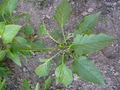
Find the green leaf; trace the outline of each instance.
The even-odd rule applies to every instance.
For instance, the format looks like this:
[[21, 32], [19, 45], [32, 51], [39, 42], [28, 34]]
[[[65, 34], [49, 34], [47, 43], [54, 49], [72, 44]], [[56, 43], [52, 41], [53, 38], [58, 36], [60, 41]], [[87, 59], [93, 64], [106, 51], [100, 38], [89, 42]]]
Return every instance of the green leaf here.
[[71, 6], [67, 0], [63, 0], [57, 7], [56, 9], [54, 18], [57, 24], [62, 28], [63, 28], [65, 24], [68, 20], [71, 12], [72, 10]]
[[109, 36], [105, 34], [99, 34], [97, 35], [77, 35], [73, 42], [73, 46], [72, 46], [74, 49], [76, 54], [81, 55], [92, 53], [93, 53], [104, 48], [108, 45], [115, 40], [117, 40], [111, 36]]
[[4, 80], [0, 81], [0, 90], [7, 90], [5, 88], [6, 82], [5, 78]]
[[93, 29], [96, 24], [97, 24], [100, 14], [100, 12], [97, 12], [99, 13], [89, 15], [84, 17], [81, 21], [79, 25], [78, 23], [76, 30], [76, 34], [89, 34], [93, 32]]
[[47, 62], [38, 66], [35, 70], [35, 72], [38, 76], [42, 77], [43, 76], [48, 76], [51, 66], [51, 62], [49, 62], [51, 61]]
[[6, 50], [1, 50], [0, 53], [0, 60], [1, 62], [4, 58], [6, 54]]
[[28, 80], [24, 80], [23, 85], [24, 90], [30, 90], [29, 80], [28, 82]]
[[66, 86], [71, 84], [73, 79], [72, 75], [72, 71], [64, 64], [62, 64], [58, 66], [55, 71], [56, 78], [58, 82], [63, 84], [66, 85]]
[[56, 30], [56, 29], [52, 31], [51, 36], [56, 40], [61, 42], [62, 40], [62, 34], [61, 30]]
[[8, 52], [7, 58], [8, 57], [10, 59], [16, 64], [20, 66], [21, 66], [21, 62], [19, 57], [17, 53]]
[[28, 43], [26, 42], [28, 41], [24, 38], [20, 36], [16, 36], [15, 39], [16, 42], [20, 44]]
[[0, 22], [0, 38], [1, 38], [5, 28], [5, 23], [4, 22]]
[[43, 49], [48, 47], [42, 42], [40, 41], [35, 41], [34, 43], [34, 47], [38, 48], [39, 49]]
[[33, 90], [40, 90], [39, 82], [38, 84], [37, 82], [35, 89]]
[[34, 29], [30, 26], [27, 25], [23, 27], [25, 35], [26, 34], [32, 34], [34, 31]]
[[2, 38], [4, 43], [8, 43], [12, 42], [13, 39], [19, 31], [21, 27], [22, 26], [16, 25], [7, 25], [6, 24], [5, 29], [3, 33], [3, 37]]
[[49, 88], [51, 84], [51, 77], [50, 77], [46, 80], [45, 81], [45, 82], [44, 86], [45, 90]]
[[9, 71], [7, 67], [5, 66], [7, 66], [5, 62], [0, 62], [0, 77], [5, 78], [7, 77], [10, 72]]
[[0, 66], [0, 77], [5, 77], [6, 78], [7, 77], [9, 73], [7, 68], [4, 66]]
[[81, 78], [87, 80], [85, 81], [89, 81], [97, 84], [103, 85], [104, 83], [104, 81], [102, 77], [100, 72], [96, 67], [88, 58], [84, 57], [78, 57], [80, 58], [75, 58], [74, 62], [72, 64], [73, 71]]
[[38, 31], [38, 35], [41, 37], [47, 34], [48, 34], [48, 32], [46, 28], [45, 23], [42, 21], [40, 24]]
[[18, 37], [15, 37], [14, 42], [12, 45], [13, 48], [18, 49], [22, 49], [31, 48], [31, 46], [28, 42], [27, 40], [20, 36], [16, 36]]
[[18, 0], [5, 0], [1, 2], [0, 5], [1, 11], [0, 9], [0, 14], [12, 14], [13, 11], [16, 7]]
[[23, 17], [25, 17], [25, 21], [27, 25], [28, 24], [30, 23], [30, 15], [26, 13], [21, 13], [23, 14], [20, 14], [14, 17], [14, 21], [21, 19]]

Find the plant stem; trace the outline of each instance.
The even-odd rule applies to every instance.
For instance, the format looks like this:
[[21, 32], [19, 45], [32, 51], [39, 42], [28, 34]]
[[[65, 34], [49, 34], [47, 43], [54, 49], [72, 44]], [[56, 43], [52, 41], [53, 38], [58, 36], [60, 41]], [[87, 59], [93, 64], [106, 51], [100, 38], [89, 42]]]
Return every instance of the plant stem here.
[[57, 47], [55, 48], [50, 48], [38, 49], [33, 49], [29, 48], [31, 49], [27, 48], [29, 49], [23, 48], [19, 48], [19, 50], [24, 51], [28, 51], [26, 50], [31, 51], [29, 50], [34, 51], [41, 51], [54, 50], [59, 48]]
[[55, 58], [57, 55], [61, 53], [61, 51], [58, 52], [58, 53], [51, 57], [51, 59]]
[[65, 28], [61, 27], [64, 40], [65, 44], [66, 43], [66, 39], [64, 31], [64, 29]]
[[60, 43], [56, 40], [48, 33], [49, 38], [55, 42], [59, 44]]
[[64, 54], [63, 52], [62, 59], [62, 64], [64, 64]]

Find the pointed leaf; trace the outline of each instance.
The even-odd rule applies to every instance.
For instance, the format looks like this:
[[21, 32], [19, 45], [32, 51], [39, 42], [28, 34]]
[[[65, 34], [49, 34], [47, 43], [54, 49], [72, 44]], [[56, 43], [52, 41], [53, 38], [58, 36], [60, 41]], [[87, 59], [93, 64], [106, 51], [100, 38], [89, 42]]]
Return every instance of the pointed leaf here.
[[1, 2], [0, 5], [1, 11], [0, 9], [0, 14], [12, 14], [13, 10], [16, 8], [18, 0], [5, 0]]
[[71, 12], [72, 10], [71, 6], [67, 0], [62, 0], [62, 2], [58, 5], [56, 9], [54, 18], [57, 24], [62, 28], [63, 28], [65, 24], [68, 20]]
[[20, 21], [18, 20], [21, 19], [23, 17], [25, 17], [25, 20], [26, 24], [30, 24], [30, 16], [31, 18], [30, 14], [25, 13], [21, 13], [23, 14], [20, 14], [14, 17], [14, 21], [18, 21], [16, 20]]
[[100, 50], [104, 48], [108, 45], [115, 40], [117, 40], [111, 36], [109, 36], [105, 34], [100, 34], [98, 35], [77, 35], [75, 39], [74, 38], [73, 47], [74, 49], [76, 54], [81, 55], [92, 53], [98, 51], [96, 50]]
[[7, 90], [5, 88], [6, 84], [6, 80], [5, 79], [1, 81], [0, 82], [0, 90]]
[[25, 35], [26, 34], [32, 34], [34, 31], [34, 29], [30, 26], [27, 25], [23, 27]]
[[42, 42], [40, 41], [35, 41], [34, 43], [34, 47], [38, 48], [39, 49], [43, 49], [48, 47]]
[[102, 77], [100, 72], [90, 60], [85, 57], [79, 57], [81, 58], [76, 58], [72, 64], [73, 71], [81, 78], [87, 80], [85, 81], [89, 81], [97, 84], [103, 85], [104, 83], [104, 81]]
[[14, 43], [12, 45], [13, 48], [16, 49], [24, 49], [31, 48], [31, 46], [26, 39], [20, 36], [16, 36], [18, 37], [15, 37]]
[[97, 24], [99, 16], [100, 16], [100, 12], [97, 12], [99, 13], [89, 15], [84, 17], [81, 21], [79, 25], [78, 23], [76, 30], [76, 34], [88, 34], [93, 32], [93, 29], [96, 24]]
[[45, 81], [44, 88], [47, 89], [50, 87], [51, 83], [51, 77], [50, 77], [46, 80]]
[[73, 79], [71, 70], [64, 64], [62, 64], [58, 66], [55, 71], [56, 78], [58, 82], [63, 84], [66, 85], [66, 86], [71, 84]]
[[[2, 77], [6, 78], [8, 76], [9, 72], [8, 73], [8, 68], [5, 67], [7, 66], [0, 66], [0, 77]], [[1, 64], [2, 64], [2, 63], [1, 62]]]
[[41, 22], [38, 30], [38, 35], [41, 37], [47, 34], [48, 34], [46, 27], [44, 22]]
[[47, 62], [38, 66], [35, 70], [35, 72], [38, 76], [42, 77], [43, 76], [48, 76], [50, 70], [51, 64], [50, 60], [49, 62]]
[[19, 31], [21, 27], [22, 26], [16, 25], [7, 25], [6, 24], [5, 29], [3, 33], [3, 37], [2, 38], [4, 43], [8, 43], [12, 42], [13, 39]]
[[15, 53], [9, 52], [7, 56], [9, 58], [16, 64], [20, 66], [21, 66], [21, 62], [19, 57], [17, 53]]
[[24, 80], [23, 85], [24, 90], [30, 90], [30, 85], [28, 80]]
[[0, 60], [1, 62], [4, 58], [6, 54], [6, 50], [1, 50], [0, 53]]

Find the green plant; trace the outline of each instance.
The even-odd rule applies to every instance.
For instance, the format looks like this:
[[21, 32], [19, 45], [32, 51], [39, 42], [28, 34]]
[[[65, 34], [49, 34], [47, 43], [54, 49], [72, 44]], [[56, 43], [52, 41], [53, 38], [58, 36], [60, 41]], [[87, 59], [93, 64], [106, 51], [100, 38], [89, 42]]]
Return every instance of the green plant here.
[[10, 23], [13, 19], [12, 15], [13, 17], [12, 13], [16, 7], [17, 5], [18, 0], [2, 0], [0, 3], [0, 9], [1, 7], [0, 12], [0, 21], [4, 21], [9, 23], [9, 21]]
[[[6, 59], [10, 59], [11, 60], [18, 65], [21, 66], [21, 60], [19, 59], [27, 59], [27, 56], [31, 56], [35, 54], [34, 53], [33, 51], [42, 51], [47, 50], [45, 44], [39, 41], [36, 41], [34, 37], [34, 30], [29, 24], [30, 20], [30, 16], [27, 14], [23, 14], [25, 13], [16, 16], [12, 14], [13, 10], [17, 7], [16, 6], [18, 0], [5, 0], [1, 2], [0, 3], [0, 9], [1, 7], [0, 14], [0, 81], [1, 79], [0, 86], [0, 90], [6, 90], [4, 89], [5, 85], [5, 80], [2, 81], [1, 77], [2, 78], [6, 78], [9, 72], [7, 66], [5, 64], [7, 63]], [[19, 25], [13, 24], [15, 21], [20, 19], [25, 16], [26, 18], [26, 23], [23, 27]], [[24, 83], [24, 86], [25, 90], [29, 90], [28, 85], [26, 80]], [[39, 84], [37, 84], [35, 88], [35, 90], [39, 90]], [[45, 87], [48, 87], [48, 83], [47, 86]]]
[[[51, 77], [48, 77], [48, 79], [46, 79], [44, 83], [44, 87], [43, 87], [45, 90], [49, 88], [51, 84]], [[23, 89], [26, 90], [30, 90], [30, 82], [28, 80], [24, 80], [23, 83]], [[40, 87], [39, 83], [37, 83], [34, 89], [35, 90], [41, 90]]]
[[[26, 90], [32, 90], [30, 88], [30, 84], [28, 80], [24, 80], [23, 85], [23, 89]], [[40, 88], [39, 83], [37, 83], [34, 89], [35, 90], [40, 90]]]
[[0, 78], [6, 78], [7, 77], [9, 73], [9, 68], [8, 70], [7, 66], [5, 62], [1, 62], [0, 60]]
[[[5, 0], [0, 3], [0, 8], [3, 8], [0, 11], [0, 16], [2, 17], [0, 21], [0, 60], [1, 62], [5, 60], [7, 58], [8, 58], [14, 61], [17, 65], [21, 66], [20, 57], [26, 58], [26, 56], [30, 56], [34, 54], [32, 51], [35, 51], [36, 49], [40, 49], [42, 46], [42, 48], [41, 52], [45, 46], [42, 42], [38, 41], [36, 41], [33, 34], [34, 34], [34, 30], [29, 24], [30, 20], [30, 16], [27, 14], [23, 14], [25, 13], [16, 16], [12, 15], [13, 10], [16, 8], [16, 3], [17, 5], [18, 0]], [[4, 17], [9, 16], [10, 16], [11, 19], [19, 20], [21, 18], [25, 16], [26, 18], [26, 24], [23, 26], [18, 25], [14, 24], [13, 23], [15, 22], [11, 22], [14, 20], [10, 20]], [[34, 49], [33, 48], [34, 46]]]
[[6, 81], [5, 79], [1, 79], [0, 77], [0, 90], [7, 90], [5, 89]]
[[[35, 69], [35, 73], [40, 77], [44, 76], [48, 76], [52, 65], [51, 66], [52, 60], [57, 56], [61, 57], [57, 64], [55, 72], [57, 82], [61, 83], [67, 86], [68, 85], [72, 83], [73, 77], [72, 73], [75, 73], [83, 79], [98, 84], [104, 84], [104, 81], [100, 73], [100, 72], [91, 61], [87, 57], [88, 54], [93, 53], [104, 48], [111, 43], [116, 39], [111, 36], [109, 36], [105, 34], [96, 34], [98, 35], [93, 34], [93, 29], [97, 22], [100, 14], [100, 12], [95, 14], [89, 15], [84, 17], [81, 21], [76, 27], [75, 32], [70, 33], [66, 34], [64, 29], [65, 25], [68, 21], [72, 10], [71, 6], [68, 2], [67, 0], [63, 0], [58, 6], [55, 12], [54, 18], [55, 22], [59, 25], [60, 30], [58, 29], [54, 29], [53, 33], [49, 33], [46, 28], [44, 21], [40, 23], [40, 26], [38, 31], [39, 37], [47, 36], [54, 41], [57, 45], [58, 46], [49, 48], [42, 42], [37, 40], [34, 36], [34, 29], [29, 25], [30, 17], [28, 14], [23, 14], [16, 16], [12, 15], [12, 13], [16, 6], [18, 0], [5, 0], [4, 2], [0, 3], [0, 8], [4, 8], [0, 10], [0, 43], [0, 62], [4, 62], [8, 58], [18, 65], [21, 66], [21, 62], [20, 57], [27, 59], [27, 56], [31, 56], [34, 55], [34, 51], [43, 51], [54, 50], [59, 52], [53, 56], [49, 58], [40, 58], [40, 61], [44, 63], [40, 65]], [[26, 23], [23, 27], [19, 25], [13, 24], [14, 18], [18, 19], [22, 17], [25, 16], [26, 18]], [[49, 87], [51, 83], [51, 78], [48, 78], [45, 82], [44, 88], [49, 88]], [[29, 90], [29, 85], [27, 81], [25, 81], [24, 84], [24, 88], [26, 88], [26, 90]], [[1, 71], [5, 72], [5, 68], [1, 70], [1, 65], [0, 67], [0, 75], [2, 74]], [[68, 67], [66, 63], [69, 61], [71, 61], [70, 67]], [[39, 85], [37, 83], [36, 88], [39, 88]], [[37, 90], [39, 89], [34, 89]]]
[[[100, 12], [86, 16], [84, 17], [76, 27], [75, 30], [75, 32], [69, 33], [66, 35], [64, 28], [66, 23], [68, 22], [70, 14], [72, 10], [71, 6], [68, 2], [67, 0], [64, 0], [57, 6], [54, 17], [55, 22], [59, 25], [59, 27], [61, 30], [54, 29], [54, 30], [51, 35], [47, 30], [45, 25], [43, 21], [40, 25], [39, 31], [38, 32], [40, 37], [43, 37], [41, 36], [45, 35], [49, 37], [56, 43], [57, 43], [57, 47], [51, 48], [48, 49], [51, 50], [57, 50], [55, 51], [59, 52], [50, 58], [40, 58], [40, 61], [44, 63], [42, 64], [41, 64], [35, 69], [35, 73], [40, 77], [44, 76], [48, 76], [51, 69], [51, 64], [54, 57], [59, 56], [61, 57], [58, 62], [59, 62], [56, 67], [55, 71], [56, 81], [60, 83], [66, 85], [66, 86], [71, 84], [73, 80], [73, 73], [77, 74], [79, 77], [87, 81], [102, 85], [104, 82], [103, 77], [102, 77], [100, 72], [95, 66], [92, 62], [92, 61], [88, 59], [87, 55], [95, 52], [104, 48], [114, 41], [115, 40], [116, 40], [115, 38], [102, 33], [103, 34], [92, 34], [93, 32], [94, 27], [96, 24], [98, 20], [100, 13]], [[72, 62], [68, 67], [66, 64], [68, 61]]]

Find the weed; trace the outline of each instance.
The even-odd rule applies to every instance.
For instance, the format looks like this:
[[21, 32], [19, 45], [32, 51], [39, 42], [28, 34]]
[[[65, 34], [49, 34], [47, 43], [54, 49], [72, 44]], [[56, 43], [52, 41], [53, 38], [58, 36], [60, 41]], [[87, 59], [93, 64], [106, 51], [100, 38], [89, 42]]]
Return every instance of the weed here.
[[[51, 64], [54, 57], [59, 56], [62, 58], [58, 61], [60, 62], [56, 67], [55, 71], [55, 75], [57, 82], [58, 82], [65, 85], [66, 86], [71, 84], [73, 80], [73, 73], [77, 74], [79, 77], [87, 81], [98, 84], [103, 85], [104, 83], [103, 77], [102, 77], [100, 72], [95, 66], [90, 59], [88, 59], [87, 55], [95, 52], [104, 48], [117, 39], [115, 39], [115, 38], [102, 33], [100, 34], [93, 34], [93, 31], [94, 27], [97, 23], [98, 19], [100, 15], [100, 12], [86, 16], [84, 17], [76, 27], [75, 30], [75, 32], [70, 33], [66, 35], [65, 32], [64, 28], [66, 23], [67, 23], [72, 10], [71, 6], [67, 0], [63, 0], [57, 7], [55, 12], [54, 19], [61, 29], [61, 30], [54, 29], [53, 34], [50, 35], [47, 30], [45, 25], [44, 22], [42, 22], [38, 33], [41, 38], [43, 35], [47, 35], [49, 37], [56, 43], [57, 43], [57, 47], [50, 48], [53, 50], [57, 50], [59, 52], [50, 58], [40, 58], [40, 61], [44, 63], [40, 65], [36, 68], [35, 72], [39, 77], [48, 76], [51, 69]], [[71, 59], [67, 57], [71, 57], [73, 59], [72, 63], [68, 66], [65, 64], [71, 60]]]
[[[57, 6], [54, 17], [55, 22], [58, 24], [61, 30], [54, 29], [54, 30], [51, 35], [47, 30], [44, 21], [40, 23], [40, 26], [38, 31], [39, 37], [43, 37], [44, 35], [48, 37], [54, 41], [57, 45], [56, 47], [52, 47], [48, 48], [48, 47], [44, 45], [44, 43], [40, 41], [36, 41], [34, 35], [34, 30], [29, 24], [30, 20], [30, 16], [27, 14], [23, 14], [16, 16], [15, 17], [12, 13], [16, 6], [18, 0], [4, 0], [6, 1], [0, 3], [0, 14], [0, 42], [1, 40], [0, 47], [0, 61], [5, 61], [6, 58], [8, 58], [18, 65], [21, 66], [21, 62], [20, 57], [27, 59], [27, 56], [31, 56], [34, 55], [34, 51], [43, 51], [54, 50], [59, 52], [53, 56], [49, 58], [40, 58], [40, 61], [44, 63], [40, 65], [35, 69], [35, 72], [39, 77], [48, 76], [52, 66], [52, 61], [56, 56], [60, 56], [61, 57], [59, 60], [55, 70], [55, 75], [57, 82], [58, 82], [65, 85], [66, 86], [71, 84], [73, 80], [73, 73], [77, 74], [80, 78], [84, 79], [93, 83], [100, 84], [100, 85], [104, 84], [104, 82], [103, 77], [102, 77], [100, 72], [91, 61], [92, 60], [88, 59], [87, 55], [95, 52], [104, 48], [116, 40], [114, 37], [104, 34], [93, 34], [93, 30], [98, 20], [100, 13], [100, 12], [86, 16], [84, 17], [76, 27], [74, 32], [66, 34], [64, 28], [65, 28], [65, 24], [69, 21], [70, 13], [71, 15], [72, 10], [71, 6], [67, 0], [64, 0]], [[13, 24], [14, 20], [22, 17], [25, 16], [27, 22], [23, 27], [19, 25]], [[51, 83], [51, 78], [48, 78], [45, 82], [44, 88], [49, 88], [49, 87]], [[24, 88], [26, 88], [26, 90], [29, 90], [29, 86], [28, 81], [24, 81]], [[70, 61], [72, 58], [72, 63], [68, 66], [66, 63]], [[2, 70], [4, 73], [6, 69], [4, 67], [1, 71], [1, 66], [0, 69], [0, 75]], [[39, 85], [37, 83], [36, 88], [39, 88]], [[39, 89], [34, 89], [37, 90]]]

